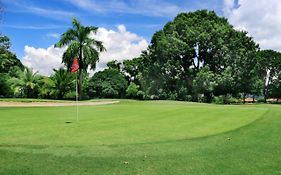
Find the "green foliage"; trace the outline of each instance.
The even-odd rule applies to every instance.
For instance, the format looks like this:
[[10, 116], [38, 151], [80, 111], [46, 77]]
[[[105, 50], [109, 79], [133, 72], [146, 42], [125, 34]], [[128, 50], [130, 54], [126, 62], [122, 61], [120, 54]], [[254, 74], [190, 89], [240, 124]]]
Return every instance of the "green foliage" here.
[[129, 98], [135, 99], [137, 97], [138, 89], [139, 91], [139, 86], [132, 82], [131, 82], [126, 91], [126, 96]]
[[2, 53], [10, 49], [11, 45], [10, 39], [8, 37], [1, 34], [0, 35], [0, 53]]
[[71, 100], [75, 100], [76, 98], [76, 92], [74, 91], [70, 91], [68, 92], [64, 95], [64, 99]]
[[125, 97], [125, 92], [127, 88], [128, 85], [126, 80], [124, 76], [119, 70], [113, 69], [105, 69], [105, 70], [95, 73], [93, 77], [89, 80], [89, 85], [88, 89], [89, 95], [92, 98], [96, 97], [101, 98], [109, 98], [107, 97], [114, 98], [121, 98]]
[[273, 80], [271, 85], [269, 86], [269, 90], [270, 94], [269, 92], [269, 97], [276, 98], [281, 98], [281, 74], [278, 76], [279, 77]]
[[[192, 96], [194, 91], [198, 93], [205, 93], [207, 98], [206, 101], [210, 102], [211, 93], [215, 93], [219, 95], [231, 93], [233, 94], [242, 93], [250, 93], [256, 72], [257, 62], [256, 58], [258, 47], [250, 36], [249, 38], [246, 32], [237, 31], [230, 25], [226, 19], [218, 16], [213, 11], [201, 10], [193, 12], [180, 14], [171, 22], [167, 23], [163, 29], [154, 34], [150, 45], [147, 51], [142, 54], [145, 69], [142, 72], [145, 81], [142, 87], [151, 95], [161, 96], [165, 99], [183, 99], [186, 97], [179, 96], [183, 91], [179, 93], [179, 89], [186, 88], [185, 92]], [[199, 72], [207, 66], [212, 75], [208, 76]], [[213, 80], [214, 76], [218, 80]]]
[[263, 82], [264, 87], [263, 88], [264, 101], [266, 102], [266, 98], [269, 96], [271, 96], [274, 94], [278, 95], [274, 92], [271, 91], [277, 89], [273, 87], [278, 87], [278, 79], [281, 79], [280, 77], [281, 75], [281, 53], [271, 50], [263, 50], [259, 52], [258, 63], [258, 75], [259, 77]]
[[216, 104], [240, 104], [242, 101], [239, 99], [232, 97], [229, 95], [219, 95], [221, 96], [217, 96], [213, 98], [212, 102]]
[[10, 97], [12, 95], [12, 91], [10, 87], [10, 84], [8, 83], [11, 77], [6, 73], [0, 73], [0, 97]]
[[53, 89], [54, 93], [56, 94], [56, 98], [59, 99], [63, 99], [64, 95], [70, 91], [73, 91], [75, 88], [75, 78], [74, 74], [73, 74], [69, 72], [65, 69], [63, 68], [59, 68], [61, 69], [54, 69], [54, 73], [51, 77], [51, 80], [52, 78], [54, 84]]
[[233, 93], [235, 93], [235, 88], [234, 90], [235, 82], [233, 76], [232, 77], [233, 71], [231, 67], [227, 67], [226, 69], [221, 72], [221, 74], [216, 74], [215, 78], [216, 80], [217, 85], [214, 90], [214, 95], [218, 96], [219, 95], [225, 95]]
[[42, 77], [42, 78], [39, 83], [40, 85], [39, 94], [39, 98], [49, 99], [53, 98], [54, 99], [56, 98], [55, 91], [55, 84], [53, 80], [49, 77]]
[[24, 71], [19, 74], [18, 77], [12, 78], [10, 81], [11, 85], [12, 83], [12, 88], [15, 96], [19, 97], [36, 98], [38, 97], [39, 91], [39, 82], [41, 78], [38, 74], [38, 72], [33, 72], [33, 70], [29, 68], [25, 68]]
[[205, 101], [207, 102], [211, 102], [211, 97], [214, 90], [217, 85], [217, 83], [215, 79], [215, 75], [214, 73], [210, 71], [209, 67], [204, 67], [197, 73], [196, 77], [193, 81], [193, 84], [194, 92], [200, 94], [204, 94], [205, 98], [206, 98]]
[[121, 68], [121, 63], [116, 60], [112, 60], [114, 61], [110, 61], [107, 63], [107, 67], [110, 69], [115, 69], [120, 70]]
[[16, 56], [16, 55], [9, 51], [10, 46], [11, 44], [9, 38], [6, 36], [4, 36], [0, 35], [0, 73], [7, 73], [12, 69], [15, 67], [19, 67], [22, 71], [23, 70], [23, 66], [19, 59]]
[[142, 82], [142, 73], [144, 69], [144, 59], [143, 57], [139, 57], [131, 60], [124, 60], [123, 62], [123, 66], [122, 70], [126, 76], [126, 78], [129, 82], [133, 82], [138, 85], [142, 85], [141, 80]]

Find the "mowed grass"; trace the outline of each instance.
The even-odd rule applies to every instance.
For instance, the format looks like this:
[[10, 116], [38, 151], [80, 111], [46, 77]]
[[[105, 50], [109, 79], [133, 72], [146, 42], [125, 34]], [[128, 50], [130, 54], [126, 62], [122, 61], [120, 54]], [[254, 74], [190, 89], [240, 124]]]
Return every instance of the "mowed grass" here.
[[76, 107], [34, 107], [16, 108], [6, 107], [0, 108], [0, 174], [281, 174], [281, 105], [253, 105], [231, 106], [214, 105], [167, 101], [122, 101], [118, 104], [94, 106], [79, 106], [79, 121], [76, 121]]

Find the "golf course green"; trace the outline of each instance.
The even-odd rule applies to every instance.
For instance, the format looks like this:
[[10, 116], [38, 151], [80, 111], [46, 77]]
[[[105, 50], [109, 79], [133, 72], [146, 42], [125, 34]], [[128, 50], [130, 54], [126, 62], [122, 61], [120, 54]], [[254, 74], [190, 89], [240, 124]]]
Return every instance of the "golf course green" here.
[[281, 105], [238, 105], [230, 106], [169, 101], [139, 101], [121, 100], [119, 103], [93, 106], [79, 106], [79, 121], [76, 121], [76, 106], [54, 107], [0, 107], [0, 174], [10, 175], [27, 174], [99, 174], [103, 175], [112, 174], [118, 175], [129, 174], [200, 174], [213, 175], [222, 174], [281, 174]]

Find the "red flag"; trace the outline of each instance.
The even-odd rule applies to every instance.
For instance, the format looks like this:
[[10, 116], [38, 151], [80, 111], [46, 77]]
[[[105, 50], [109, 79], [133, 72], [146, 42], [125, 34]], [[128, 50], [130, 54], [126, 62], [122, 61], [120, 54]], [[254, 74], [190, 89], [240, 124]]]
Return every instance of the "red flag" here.
[[79, 68], [78, 58], [77, 60], [76, 56], [73, 61], [72, 68], [71, 66], [71, 71], [72, 73], [76, 72]]

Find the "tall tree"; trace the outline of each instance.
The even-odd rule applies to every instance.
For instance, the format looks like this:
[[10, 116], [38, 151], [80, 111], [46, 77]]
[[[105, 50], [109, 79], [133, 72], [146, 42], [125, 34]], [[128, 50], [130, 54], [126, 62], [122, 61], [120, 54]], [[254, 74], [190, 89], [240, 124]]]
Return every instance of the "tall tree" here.
[[98, 41], [89, 35], [96, 33], [98, 28], [94, 26], [83, 26], [77, 19], [73, 18], [72, 21], [72, 28], [69, 29], [64, 33], [62, 35], [59, 42], [54, 46], [59, 47], [67, 46], [67, 49], [63, 55], [62, 61], [67, 67], [69, 69], [71, 68], [74, 57], [78, 57], [79, 69], [78, 73], [79, 79], [78, 84], [79, 100], [81, 100], [83, 95], [82, 96], [83, 90], [82, 92], [83, 76], [83, 72], [87, 72], [89, 66], [92, 71], [96, 68], [96, 63], [99, 59], [99, 53], [106, 50], [101, 41]]
[[254, 69], [257, 61], [255, 59], [258, 48], [252, 38], [248, 36], [246, 32], [240, 31], [236, 31], [230, 23], [225, 18], [219, 17], [214, 11], [201, 10], [193, 12], [180, 14], [171, 22], [167, 23], [163, 29], [155, 33], [153, 37], [145, 58], [144, 62], [146, 70], [144, 73], [148, 90], [151, 95], [159, 93], [160, 88], [167, 94], [179, 93], [179, 89], [186, 88], [189, 93], [193, 92], [192, 87], [193, 81], [196, 77], [199, 71], [205, 67], [209, 67], [210, 71], [216, 75], [219, 75], [230, 66], [232, 71], [230, 75], [234, 78], [236, 89], [244, 93], [249, 92], [249, 85], [252, 80], [251, 78], [254, 73]]
[[203, 67], [198, 73], [196, 77], [193, 81], [193, 85], [195, 93], [204, 94], [204, 102], [210, 103], [212, 99], [212, 95], [214, 90], [217, 85], [216, 79], [215, 78], [215, 74], [212, 72], [211, 72], [209, 67]]
[[270, 88], [269, 87], [274, 83], [278, 82], [279, 81], [274, 81], [274, 77], [276, 80], [281, 74], [281, 53], [276, 51], [270, 50], [263, 50], [259, 52], [258, 63], [258, 70], [259, 76], [263, 81], [264, 87], [263, 85], [263, 90], [264, 102], [266, 102], [266, 100], [268, 97]]
[[10, 39], [7, 36], [3, 35], [0, 34], [0, 79], [0, 96], [5, 96], [7, 97], [12, 95], [12, 93], [11, 86], [9, 82], [12, 76], [13, 78], [16, 73], [17, 73], [17, 70], [23, 70], [24, 67], [20, 61], [16, 56], [15, 54], [14, 54], [9, 50], [11, 45]]
[[99, 72], [95, 73], [93, 77], [89, 80], [89, 85], [88, 90], [90, 97], [101, 98], [121, 98], [125, 97], [125, 95], [128, 84], [123, 74], [118, 70], [109, 68]]

